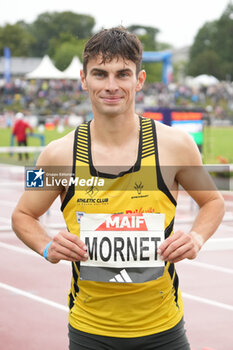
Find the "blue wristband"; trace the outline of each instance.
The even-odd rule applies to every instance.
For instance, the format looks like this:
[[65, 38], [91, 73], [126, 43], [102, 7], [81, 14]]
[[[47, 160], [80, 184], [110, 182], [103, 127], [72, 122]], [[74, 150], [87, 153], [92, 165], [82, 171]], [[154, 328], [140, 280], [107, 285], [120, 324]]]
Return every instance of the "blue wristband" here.
[[46, 246], [43, 252], [43, 256], [47, 261], [47, 256], [48, 250], [51, 244], [52, 244], [52, 239]]

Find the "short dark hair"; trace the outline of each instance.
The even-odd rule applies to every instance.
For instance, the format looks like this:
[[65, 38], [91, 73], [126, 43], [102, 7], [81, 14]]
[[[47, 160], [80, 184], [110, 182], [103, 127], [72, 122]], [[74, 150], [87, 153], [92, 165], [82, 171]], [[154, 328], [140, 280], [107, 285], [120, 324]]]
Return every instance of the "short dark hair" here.
[[84, 48], [83, 55], [83, 66], [84, 74], [87, 75], [87, 64], [90, 59], [95, 58], [100, 54], [102, 58], [102, 63], [109, 62], [115, 58], [122, 58], [125, 60], [130, 60], [136, 64], [136, 73], [138, 74], [141, 68], [142, 56], [142, 45], [140, 41], [136, 35], [127, 31], [124, 27], [121, 26], [108, 29], [104, 29], [94, 35], [89, 39]]

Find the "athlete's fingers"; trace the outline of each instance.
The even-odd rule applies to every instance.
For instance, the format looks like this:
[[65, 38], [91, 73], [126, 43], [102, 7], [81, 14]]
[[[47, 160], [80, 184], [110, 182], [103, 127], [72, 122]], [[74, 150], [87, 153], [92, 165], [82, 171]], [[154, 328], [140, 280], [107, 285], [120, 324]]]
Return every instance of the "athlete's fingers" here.
[[51, 244], [50, 258], [51, 257], [53, 253], [53, 257], [60, 258], [60, 259], [62, 258], [61, 255], [62, 255], [64, 259], [74, 261], [85, 261], [87, 258], [87, 254], [86, 252], [86, 257], [82, 255], [71, 249], [67, 248], [64, 246], [60, 244]]
[[178, 256], [180, 251], [182, 252], [187, 250], [186, 244], [190, 244], [191, 240], [191, 238], [186, 234], [182, 231], [178, 231], [175, 233], [170, 237], [166, 239], [160, 247], [159, 249], [159, 253], [161, 257], [161, 259], [165, 260], [169, 260], [172, 255], [172, 258]]
[[173, 263], [177, 262], [186, 258], [192, 258], [196, 254], [196, 250], [194, 248], [192, 243], [188, 243], [181, 246], [177, 249], [171, 253], [166, 257], [166, 260], [172, 263]]
[[77, 258], [73, 257], [70, 257], [66, 255], [60, 254], [62, 253], [57, 253], [57, 251], [54, 255], [54, 252], [51, 253], [47, 255], [47, 260], [52, 263], [55, 264], [61, 261], [62, 260], [64, 260], [72, 262], [81, 261], [85, 261], [81, 259], [80, 260], [77, 256]]
[[203, 239], [200, 235], [193, 231], [187, 234], [182, 231], [178, 231], [162, 243], [158, 251], [161, 257], [161, 259], [172, 262], [177, 262], [186, 258], [190, 259], [194, 259], [201, 248], [203, 244]]
[[169, 258], [169, 261], [171, 263], [176, 263], [183, 260], [187, 258], [186, 253], [185, 254], [178, 256], [175, 258], [170, 260]]
[[87, 251], [87, 247], [85, 245], [80, 239], [80, 238], [74, 235], [67, 231], [64, 230], [59, 232], [56, 236], [54, 236], [52, 243], [49, 248], [48, 252], [47, 257], [48, 260], [55, 263], [56, 262], [60, 261], [62, 259], [70, 261], [85, 261], [88, 257]]
[[159, 246], [158, 253], [162, 255], [166, 249], [176, 238], [176, 236], [178, 236], [180, 232], [181, 231], [177, 231], [177, 232], [165, 239], [161, 245]]
[[71, 233], [66, 230], [62, 230], [64, 231], [60, 231], [60, 235], [77, 246], [84, 251], [87, 251], [87, 248], [85, 244], [79, 237], [74, 234]]
[[167, 260], [167, 257], [173, 252], [178, 249], [185, 244], [189, 242], [189, 237], [186, 236], [189, 236], [182, 231], [178, 231], [166, 239], [160, 246], [158, 250], [158, 254], [160, 255], [162, 259]]

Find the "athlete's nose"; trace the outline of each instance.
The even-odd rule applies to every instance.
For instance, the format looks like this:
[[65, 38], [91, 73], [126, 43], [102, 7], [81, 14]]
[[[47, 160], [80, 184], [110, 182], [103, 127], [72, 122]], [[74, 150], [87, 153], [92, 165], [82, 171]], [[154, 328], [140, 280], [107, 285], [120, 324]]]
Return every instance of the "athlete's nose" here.
[[109, 75], [106, 81], [106, 84], [105, 89], [110, 92], [113, 93], [117, 91], [118, 89], [118, 85], [116, 80], [114, 76], [110, 75]]

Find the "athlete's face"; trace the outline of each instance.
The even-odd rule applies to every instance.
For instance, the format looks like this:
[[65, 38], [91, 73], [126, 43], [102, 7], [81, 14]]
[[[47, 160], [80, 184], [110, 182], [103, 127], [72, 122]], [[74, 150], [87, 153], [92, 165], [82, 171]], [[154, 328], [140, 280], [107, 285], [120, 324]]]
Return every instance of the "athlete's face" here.
[[131, 61], [125, 61], [121, 58], [117, 59], [117, 58], [109, 62], [103, 63], [102, 62], [101, 56], [90, 60], [87, 65], [87, 72], [85, 77], [83, 70], [81, 73], [82, 86], [84, 90], [88, 91], [92, 104], [94, 114], [113, 116], [121, 115], [130, 111], [130, 112], [134, 113], [135, 96], [137, 91], [140, 91], [145, 80], [145, 73], [142, 69], [137, 76], [135, 63]]

